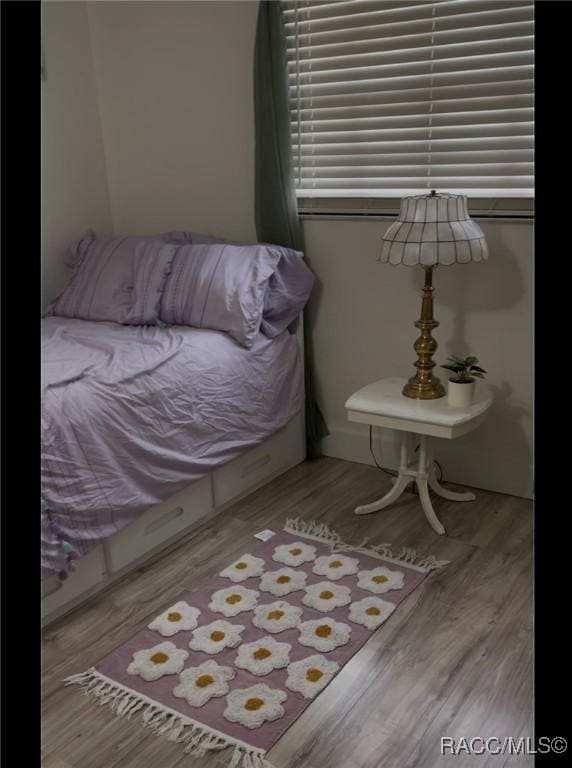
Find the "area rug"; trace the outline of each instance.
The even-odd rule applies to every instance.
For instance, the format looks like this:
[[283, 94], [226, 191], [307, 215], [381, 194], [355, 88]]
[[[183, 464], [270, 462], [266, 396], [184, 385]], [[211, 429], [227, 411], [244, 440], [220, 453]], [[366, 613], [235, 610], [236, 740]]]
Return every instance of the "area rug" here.
[[115, 714], [129, 718], [139, 712], [145, 726], [175, 742], [181, 742], [187, 754], [199, 756], [211, 751], [233, 747], [228, 768], [271, 768], [264, 755], [372, 635], [390, 617], [396, 606], [424, 580], [429, 572], [447, 563], [431, 556], [418, 558], [414, 550], [406, 548], [392, 554], [388, 544], [370, 545], [366, 539], [357, 547], [345, 543], [326, 525], [293, 519], [264, 543], [258, 544], [196, 590], [185, 592], [138, 633], [84, 673], [67, 678], [65, 684], [78, 684], [101, 705], [108, 705]]

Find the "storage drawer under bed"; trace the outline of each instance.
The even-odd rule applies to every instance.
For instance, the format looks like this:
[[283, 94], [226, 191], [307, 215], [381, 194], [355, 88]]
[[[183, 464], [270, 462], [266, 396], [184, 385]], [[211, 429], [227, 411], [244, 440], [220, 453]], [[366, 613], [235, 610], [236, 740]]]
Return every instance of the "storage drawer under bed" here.
[[212, 511], [212, 497], [210, 476], [197, 481], [166, 501], [148, 510], [128, 526], [115, 534], [104, 544], [108, 566], [111, 573], [115, 573], [152, 551], [203, 518]]
[[192, 526], [232, 501], [262, 485], [271, 478], [304, 460], [305, 456], [304, 415], [300, 412], [286, 426], [265, 442], [192, 484], [165, 502], [148, 510], [132, 523], [114, 535], [79, 561], [75, 572], [59, 588], [56, 576], [42, 582], [42, 623], [47, 623], [80, 603], [114, 578], [154, 553], [186, 533]]
[[273, 476], [304, 460], [305, 456], [304, 417], [300, 412], [286, 426], [259, 446], [251, 449], [241, 456], [213, 471], [214, 504], [217, 509], [246, 492], [250, 492]]
[[58, 577], [54, 575], [42, 581], [41, 585], [42, 591], [41, 612], [42, 620], [58, 612], [63, 606], [75, 604], [80, 597], [91, 590], [105, 578], [105, 563], [102, 546], [99, 545], [78, 561], [76, 568], [65, 581], [59, 582]]

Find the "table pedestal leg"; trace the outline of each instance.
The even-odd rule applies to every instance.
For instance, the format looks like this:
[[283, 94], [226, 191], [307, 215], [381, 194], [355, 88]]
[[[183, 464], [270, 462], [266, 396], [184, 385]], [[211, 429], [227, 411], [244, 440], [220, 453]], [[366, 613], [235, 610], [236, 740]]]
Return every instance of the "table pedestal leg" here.
[[393, 479], [393, 487], [387, 494], [380, 499], [369, 504], [358, 506], [354, 511], [357, 515], [368, 514], [384, 509], [399, 498], [410, 482], [415, 482], [417, 487], [422, 508], [429, 523], [435, 532], [441, 535], [445, 533], [445, 529], [434, 511], [429, 493], [429, 488], [443, 498], [453, 501], [473, 501], [476, 497], [472, 492], [454, 492], [445, 488], [438, 482], [435, 471], [431, 445], [426, 435], [418, 435], [419, 445], [419, 454], [417, 468], [410, 462], [409, 433], [401, 432], [401, 453], [399, 470], [397, 477]]
[[433, 508], [428, 489], [428, 482], [430, 482], [431, 470], [433, 463], [431, 452], [428, 446], [427, 435], [420, 435], [419, 460], [419, 467], [417, 472], [416, 483], [419, 493], [420, 501], [427, 520], [435, 532], [442, 536], [445, 532], [444, 527], [438, 518]]
[[378, 500], [369, 504], [359, 506], [355, 508], [354, 512], [358, 515], [362, 515], [372, 513], [380, 510], [386, 507], [397, 499], [403, 492], [412, 479], [407, 477], [399, 476], [392, 488], [385, 496]]
[[359, 506], [355, 508], [354, 513], [358, 515], [369, 514], [380, 510], [386, 507], [401, 496], [407, 485], [415, 479], [414, 476], [405, 474], [408, 464], [408, 433], [401, 432], [401, 453], [399, 473], [396, 479], [395, 477], [393, 488], [384, 496], [380, 499], [369, 504]]
[[433, 461], [431, 463], [428, 480], [429, 486], [435, 493], [444, 498], [453, 501], [463, 502], [470, 501], [474, 501], [476, 498], [475, 494], [471, 492], [456, 492], [448, 490], [441, 485], [437, 479]]

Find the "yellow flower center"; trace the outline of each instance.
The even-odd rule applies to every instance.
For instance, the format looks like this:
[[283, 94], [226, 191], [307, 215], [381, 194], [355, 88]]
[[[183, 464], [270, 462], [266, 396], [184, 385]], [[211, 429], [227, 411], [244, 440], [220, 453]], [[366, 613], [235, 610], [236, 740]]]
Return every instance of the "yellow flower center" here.
[[329, 636], [332, 632], [332, 628], [328, 625], [319, 625], [315, 630], [315, 634], [320, 637], [324, 638]]
[[306, 673], [306, 679], [312, 682], [316, 682], [323, 676], [323, 672], [319, 670], [314, 668], [309, 668]]
[[302, 549], [298, 548], [294, 548], [288, 551], [294, 556], [297, 556], [301, 554], [302, 554]]
[[367, 615], [374, 616], [380, 615], [380, 609], [374, 606], [370, 606], [372, 607], [367, 608], [365, 612]]
[[150, 657], [150, 661], [155, 664], [161, 664], [165, 663], [168, 659], [170, 657], [166, 654], [162, 652], [157, 652]]
[[260, 648], [259, 648], [254, 652], [253, 657], [257, 660], [262, 660], [271, 656], [271, 652], [266, 648], [262, 647]]
[[219, 630], [216, 630], [211, 633], [210, 638], [212, 640], [215, 642], [219, 642], [225, 638], [225, 634], [224, 632]]
[[167, 617], [168, 621], [173, 622], [177, 622], [181, 620], [182, 618], [182, 614], [178, 612], [170, 612]]
[[198, 677], [195, 682], [195, 685], [200, 688], [204, 688], [210, 685], [214, 682], [214, 678], [207, 674]]
[[377, 575], [373, 577], [372, 576], [372, 581], [377, 584], [382, 584], [388, 581], [388, 577], [383, 575]]
[[244, 707], [245, 709], [251, 711], [255, 711], [259, 709], [264, 704], [264, 700], [254, 697], [249, 699], [245, 702]]
[[235, 566], [236, 569], [242, 570], [248, 567], [248, 564], [242, 561], [240, 562], [238, 562]]
[[276, 583], [281, 584], [285, 584], [290, 582], [292, 578], [286, 575], [281, 575], [276, 579]]
[[338, 568], [342, 566], [344, 564], [339, 560], [334, 560], [329, 563], [329, 567], [332, 568]]
[[272, 610], [274, 611], [270, 611], [267, 615], [267, 619], [276, 620], [281, 619], [284, 615], [284, 611], [280, 610]]
[[230, 604], [234, 604], [238, 603], [242, 600], [242, 596], [238, 594], [231, 594], [226, 598], [226, 602]]
[[334, 593], [328, 590], [325, 590], [320, 593], [319, 597], [324, 600], [328, 600], [332, 598], [334, 595]]

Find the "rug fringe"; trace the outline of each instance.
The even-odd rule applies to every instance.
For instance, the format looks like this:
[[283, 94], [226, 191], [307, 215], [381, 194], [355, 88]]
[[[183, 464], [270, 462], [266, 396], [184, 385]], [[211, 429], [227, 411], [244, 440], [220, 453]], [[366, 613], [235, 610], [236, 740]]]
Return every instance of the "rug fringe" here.
[[406, 565], [415, 570], [425, 573], [442, 567], [449, 564], [449, 560], [438, 560], [432, 555], [424, 556], [418, 556], [416, 550], [403, 546], [397, 554], [390, 549], [391, 543], [370, 544], [368, 538], [364, 538], [360, 545], [352, 545], [343, 541], [337, 532], [328, 527], [325, 523], [320, 523], [314, 520], [306, 521], [299, 518], [288, 518], [283, 529], [290, 533], [330, 544], [332, 552], [354, 551], [391, 562]]
[[324, 523], [320, 523], [314, 520], [308, 521], [303, 520], [298, 517], [296, 518], [288, 518], [284, 527], [285, 531], [302, 535], [307, 538], [312, 538], [332, 544], [342, 543], [341, 537]]
[[136, 712], [141, 711], [142, 724], [157, 735], [164, 736], [169, 740], [186, 745], [183, 753], [200, 758], [210, 751], [234, 747], [228, 768], [274, 768], [264, 757], [265, 752], [223, 734], [167, 708], [103, 675], [93, 667], [84, 672], [67, 677], [64, 681], [65, 685], [78, 685], [82, 687], [84, 694], [96, 699], [99, 706], [107, 705], [115, 715], [129, 719]]

